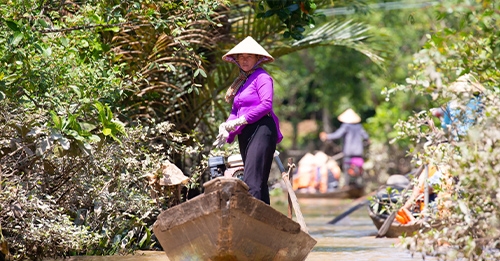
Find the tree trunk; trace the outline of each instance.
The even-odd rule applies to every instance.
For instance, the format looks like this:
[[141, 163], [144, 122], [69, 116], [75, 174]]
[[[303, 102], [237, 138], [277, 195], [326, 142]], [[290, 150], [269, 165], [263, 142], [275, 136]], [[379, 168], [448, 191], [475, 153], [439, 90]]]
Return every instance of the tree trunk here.
[[323, 107], [322, 112], [322, 117], [323, 129], [326, 133], [330, 133], [333, 132], [333, 129], [331, 121], [331, 116], [329, 111], [327, 107]]

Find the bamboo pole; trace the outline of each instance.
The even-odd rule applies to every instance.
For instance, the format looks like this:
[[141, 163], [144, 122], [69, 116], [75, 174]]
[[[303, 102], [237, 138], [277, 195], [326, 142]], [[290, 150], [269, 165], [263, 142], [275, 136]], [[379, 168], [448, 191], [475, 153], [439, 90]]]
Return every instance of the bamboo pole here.
[[301, 226], [301, 230], [307, 233], [308, 233], [308, 230], [305, 221], [301, 212], [298, 200], [295, 194], [289, 177], [291, 173], [291, 171], [295, 166], [292, 162], [292, 166], [289, 169], [288, 174], [285, 170], [280, 158], [278, 157], [279, 153], [275, 150], [274, 158], [278, 166], [278, 167], [282, 174], [282, 178], [286, 185], [292, 208], [294, 210], [297, 221], [300, 225]]

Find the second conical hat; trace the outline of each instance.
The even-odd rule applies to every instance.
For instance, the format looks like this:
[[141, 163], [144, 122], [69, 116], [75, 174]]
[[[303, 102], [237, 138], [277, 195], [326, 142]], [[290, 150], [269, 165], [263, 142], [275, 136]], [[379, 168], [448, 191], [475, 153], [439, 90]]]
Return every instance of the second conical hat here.
[[160, 181], [160, 185], [165, 186], [170, 186], [175, 185], [184, 184], [188, 183], [189, 178], [183, 174], [183, 172], [174, 164], [167, 160], [164, 160], [166, 161], [162, 163], [160, 170], [162, 172], [163, 176], [159, 181]]
[[449, 86], [449, 90], [455, 92], [455, 93], [472, 92], [479, 92], [481, 93], [485, 91], [485, 88], [470, 74], [465, 74], [461, 76], [454, 82]]
[[346, 123], [352, 123], [350, 124], [358, 123], [362, 120], [361, 119], [352, 109], [348, 109], [339, 115], [337, 119], [341, 122]]
[[273, 62], [274, 58], [257, 42], [250, 36], [248, 36], [237, 45], [234, 47], [227, 53], [222, 57], [223, 60], [229, 62], [236, 63], [235, 54], [254, 54], [259, 55], [263, 57], [261, 63]]
[[314, 164], [314, 159], [315, 159], [314, 155], [308, 152], [299, 160], [298, 164], [299, 166], [306, 165], [310, 165]]

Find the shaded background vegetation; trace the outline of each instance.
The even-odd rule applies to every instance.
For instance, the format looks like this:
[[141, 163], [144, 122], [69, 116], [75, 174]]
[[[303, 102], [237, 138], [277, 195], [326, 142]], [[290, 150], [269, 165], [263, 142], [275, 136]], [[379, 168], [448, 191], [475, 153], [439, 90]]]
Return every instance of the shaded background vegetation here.
[[[496, 149], [498, 124], [495, 94], [498, 84], [498, 6], [492, 2], [441, 1], [417, 4], [404, 1], [391, 3], [317, 0], [249, 1], [132, 1], [6, 1], [0, 5], [0, 114], [1, 123], [0, 150], [0, 241], [5, 255], [7, 244], [14, 259], [83, 254], [106, 254], [158, 247], [150, 230], [158, 212], [199, 193], [208, 155], [212, 153], [229, 153], [234, 147], [227, 146], [224, 151], [212, 151], [211, 145], [218, 124], [226, 118], [229, 108], [221, 95], [238, 72], [235, 67], [219, 60], [223, 54], [247, 35], [253, 35], [278, 61], [265, 67], [275, 78], [276, 112], [284, 124], [290, 124], [291, 132], [279, 146], [284, 155], [300, 155], [308, 151], [323, 150], [331, 155], [339, 151], [340, 143], [318, 143], [318, 131], [334, 131], [338, 125], [335, 116], [350, 107], [360, 114], [373, 142], [367, 153], [367, 171], [375, 185], [391, 174], [408, 172], [416, 163], [411, 160], [446, 161], [461, 178], [461, 188], [467, 192], [465, 198], [456, 196], [462, 203], [447, 220], [462, 230], [446, 230], [414, 239], [407, 245], [415, 251], [438, 254], [438, 239], [444, 238], [458, 247], [454, 254], [475, 260], [491, 258], [498, 245], [497, 159]], [[487, 118], [478, 126], [489, 134], [474, 136], [436, 156], [421, 148], [420, 140], [437, 135], [425, 126], [421, 118], [410, 116], [440, 104], [450, 98], [442, 89], [459, 75], [473, 71], [492, 93], [488, 103]], [[179, 199], [174, 188], [155, 189], [149, 177], [163, 175], [159, 170], [166, 161], [175, 163], [190, 179]], [[299, 124], [305, 120], [317, 127], [299, 133]], [[468, 154], [470, 145], [477, 149]], [[161, 197], [151, 197], [152, 191]]]

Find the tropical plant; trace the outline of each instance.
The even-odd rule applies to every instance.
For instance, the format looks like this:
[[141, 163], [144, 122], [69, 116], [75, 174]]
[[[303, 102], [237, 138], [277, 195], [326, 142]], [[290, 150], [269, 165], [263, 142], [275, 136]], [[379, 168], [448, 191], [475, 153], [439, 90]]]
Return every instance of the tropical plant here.
[[408, 79], [408, 85], [399, 86], [399, 90], [410, 88], [432, 101], [429, 108], [440, 106], [452, 100], [460, 100], [461, 96], [448, 91], [448, 87], [461, 75], [469, 74], [486, 88], [482, 98], [484, 109], [481, 117], [476, 117], [476, 124], [463, 136], [458, 139], [445, 133], [434, 125], [429, 110], [424, 110], [406, 121], [400, 121], [399, 128], [401, 136], [412, 140], [416, 145], [411, 151], [412, 155], [423, 162], [444, 166], [444, 171], [456, 181], [455, 185], [442, 192], [444, 196], [438, 202], [438, 216], [435, 216], [442, 226], [427, 233], [420, 233], [410, 238], [406, 238], [403, 245], [412, 251], [435, 255], [442, 260], [496, 260], [500, 258], [499, 245], [500, 231], [498, 226], [500, 218], [498, 191], [499, 180], [498, 171], [500, 129], [498, 99], [498, 84], [500, 77], [498, 65], [500, 60], [498, 31], [499, 27], [498, 5], [488, 1], [480, 3], [469, 1], [444, 1], [442, 10], [438, 13], [441, 20], [441, 26], [428, 36], [424, 49], [415, 55], [413, 66], [413, 74]]
[[[183, 144], [191, 138], [175, 131], [171, 123], [159, 123], [151, 127], [138, 126], [124, 129], [128, 135], [120, 137], [121, 142], [106, 141], [102, 132], [100, 142], [88, 144], [84, 150], [89, 152], [85, 155], [80, 150], [65, 146], [66, 142], [53, 142], [66, 136], [57, 132], [54, 128], [41, 126], [36, 122], [40, 115], [23, 113], [19, 110], [11, 112], [7, 110], [13, 107], [7, 99], [1, 106], [1, 134], [0, 141], [2, 153], [0, 157], [1, 168], [0, 211], [0, 223], [4, 240], [9, 246], [11, 257], [18, 261], [25, 258], [38, 259], [49, 256], [55, 257], [67, 255], [84, 254], [104, 255], [132, 251], [136, 249], [150, 249], [155, 243], [151, 227], [160, 211], [180, 202], [173, 188], [158, 189], [149, 178], [160, 169], [163, 162], [180, 156], [191, 158], [199, 153], [200, 146], [190, 147]], [[184, 172], [193, 173], [190, 184], [199, 183], [199, 176], [207, 166], [197, 162], [193, 168], [186, 168]], [[192, 140], [188, 143], [196, 144], [196, 140]]]
[[[121, 102], [123, 109], [121, 113], [128, 121], [132, 120], [147, 121], [151, 119], [158, 119], [167, 120], [175, 124], [177, 129], [187, 133], [198, 125], [206, 104], [210, 101], [213, 94], [211, 90], [204, 87], [207, 75], [212, 69], [217, 47], [217, 42], [223, 41], [228, 32], [227, 27], [222, 24], [227, 7], [219, 5], [225, 1], [171, 1], [144, 3], [150, 12], [138, 13], [134, 19], [141, 21], [116, 33], [109, 33], [108, 40], [113, 52], [118, 56], [118, 62], [128, 64], [124, 69], [126, 77], [127, 85], [124, 92], [127, 98]], [[129, 7], [122, 3], [120, 11], [126, 13]], [[132, 6], [134, 2], [127, 3]]]
[[[6, 251], [16, 260], [80, 254], [109, 254], [142, 248], [147, 250], [155, 243], [150, 229], [159, 211], [179, 202], [170, 188], [158, 191], [148, 182], [147, 175], [155, 173], [164, 160], [183, 162], [188, 157], [193, 165], [187, 166], [179, 164], [191, 177], [187, 190], [198, 186], [204, 166], [199, 160], [199, 145], [195, 138], [177, 132], [171, 123], [149, 120], [152, 127], [138, 124], [123, 123], [115, 116], [122, 111], [120, 105], [130, 80], [124, 73], [128, 65], [121, 62], [104, 39], [112, 32], [136, 25], [144, 20], [124, 19], [121, 15], [134, 17], [152, 10], [136, 3], [91, 1], [75, 4], [64, 4], [60, 2], [11, 1], [0, 4], [0, 120], [1, 124], [0, 151], [0, 217], [2, 256]], [[159, 195], [155, 202], [151, 196], [152, 191]], [[125, 13], [117, 11], [124, 6], [129, 8]]]
[[276, 15], [283, 25], [283, 38], [292, 38], [296, 40], [304, 39], [304, 33], [306, 30], [305, 26], [311, 27], [315, 25], [314, 13], [317, 6], [314, 0], [261, 0], [257, 2], [257, 18], [264, 18], [271, 17]]

